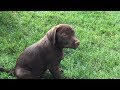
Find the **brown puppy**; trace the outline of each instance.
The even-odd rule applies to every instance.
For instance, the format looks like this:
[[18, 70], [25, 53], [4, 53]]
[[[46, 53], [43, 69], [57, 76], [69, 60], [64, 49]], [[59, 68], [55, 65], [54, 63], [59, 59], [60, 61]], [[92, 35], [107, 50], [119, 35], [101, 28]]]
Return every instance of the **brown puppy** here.
[[16, 63], [15, 70], [15, 74], [17, 78], [22, 79], [34, 79], [41, 78], [46, 70], [49, 69], [49, 70], [53, 76], [54, 79], [58, 79], [62, 78], [60, 76], [59, 66], [60, 62], [63, 58], [63, 48], [74, 48], [74, 49], [78, 47], [79, 43], [79, 41], [75, 36], [74, 30], [68, 25], [66, 24], [59, 24], [48, 31], [47, 33], [41, 40], [25, 49], [25, 51], [21, 54]]

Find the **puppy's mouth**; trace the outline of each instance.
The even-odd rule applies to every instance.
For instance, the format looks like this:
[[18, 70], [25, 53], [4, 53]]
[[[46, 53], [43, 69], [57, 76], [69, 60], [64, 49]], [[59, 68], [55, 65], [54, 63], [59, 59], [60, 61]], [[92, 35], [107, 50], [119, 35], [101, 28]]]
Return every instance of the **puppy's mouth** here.
[[74, 45], [76, 46], [70, 47], [73, 49], [77, 49], [79, 45]]
[[71, 47], [70, 48], [74, 49], [78, 48], [79, 44], [78, 42], [76, 43], [72, 43]]
[[79, 44], [79, 41], [75, 41], [77, 42], [73, 42], [69, 44], [64, 45], [64, 48], [69, 48], [74, 49], [78, 48]]
[[78, 48], [79, 45], [77, 44], [73, 44], [65, 48], [69, 48], [74, 49]]

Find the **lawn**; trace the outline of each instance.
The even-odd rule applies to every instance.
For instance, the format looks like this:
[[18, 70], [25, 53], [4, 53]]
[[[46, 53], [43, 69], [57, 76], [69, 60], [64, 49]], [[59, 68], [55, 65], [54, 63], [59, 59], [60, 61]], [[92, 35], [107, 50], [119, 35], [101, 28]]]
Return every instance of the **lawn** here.
[[[63, 78], [74, 79], [120, 79], [120, 12], [118, 11], [22, 11], [1, 11], [0, 14], [0, 66], [2, 66], [7, 69], [10, 69], [14, 68], [15, 64], [16, 61], [21, 52], [28, 46], [34, 43], [43, 37], [50, 28], [56, 25], [61, 23], [65, 23], [71, 25], [75, 30], [77, 38], [80, 40], [80, 45], [76, 50], [72, 49], [64, 49], [64, 53], [65, 55], [64, 59], [61, 62], [61, 66], [64, 71], [62, 75]], [[3, 72], [0, 72], [0, 78], [3, 79], [15, 79], [15, 77], [11, 76], [7, 73]], [[49, 77], [50, 74], [49, 74], [45, 77]]]

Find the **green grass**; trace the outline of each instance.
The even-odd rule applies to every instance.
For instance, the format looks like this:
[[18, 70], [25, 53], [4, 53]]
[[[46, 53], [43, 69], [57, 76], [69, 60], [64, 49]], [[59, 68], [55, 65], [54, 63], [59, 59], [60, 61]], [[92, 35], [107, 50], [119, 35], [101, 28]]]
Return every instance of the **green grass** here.
[[[15, 12], [0, 12], [0, 62], [0, 66], [2, 66], [6, 68], [6, 69], [10, 69], [14, 67], [17, 59], [21, 52], [28, 46], [32, 44], [42, 38], [49, 29], [54, 26], [61, 23], [66, 23], [71, 25], [75, 30], [77, 38], [80, 40], [80, 45], [76, 50], [70, 49], [64, 49], [65, 55], [64, 59], [61, 63], [61, 67], [63, 68], [64, 72], [62, 75], [63, 78], [76, 79], [113, 79], [120, 78], [120, 12], [116, 11], [42, 11], [36, 12], [32, 11], [26, 12], [27, 11], [21, 12], [22, 11], [17, 12], [13, 11]], [[10, 74], [0, 72], [0, 78], [5, 79], [15, 79], [15, 77], [8, 75]]]

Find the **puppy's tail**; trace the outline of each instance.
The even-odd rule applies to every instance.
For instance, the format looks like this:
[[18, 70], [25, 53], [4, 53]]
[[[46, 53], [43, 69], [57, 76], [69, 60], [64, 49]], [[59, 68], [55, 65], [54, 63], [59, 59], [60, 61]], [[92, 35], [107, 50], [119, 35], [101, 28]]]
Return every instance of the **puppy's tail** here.
[[0, 71], [3, 72], [9, 73], [10, 75], [14, 76], [14, 69], [10, 70], [6, 70], [5, 68], [1, 67], [0, 66]]

